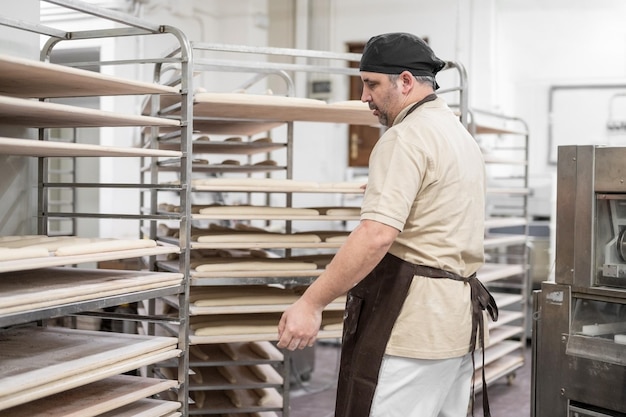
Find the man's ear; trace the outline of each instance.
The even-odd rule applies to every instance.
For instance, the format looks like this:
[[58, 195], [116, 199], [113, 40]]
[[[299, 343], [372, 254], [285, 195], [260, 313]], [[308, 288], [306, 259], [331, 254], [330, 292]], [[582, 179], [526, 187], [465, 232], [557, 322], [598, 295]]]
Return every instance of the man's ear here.
[[408, 92], [413, 88], [415, 81], [415, 79], [412, 74], [408, 71], [404, 71], [400, 74], [400, 78], [402, 85], [402, 89], [404, 93]]

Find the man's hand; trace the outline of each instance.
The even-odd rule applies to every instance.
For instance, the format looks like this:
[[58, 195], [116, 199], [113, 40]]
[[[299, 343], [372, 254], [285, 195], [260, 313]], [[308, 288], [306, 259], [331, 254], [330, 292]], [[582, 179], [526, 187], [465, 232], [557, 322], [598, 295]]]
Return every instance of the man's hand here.
[[292, 351], [314, 345], [318, 333], [321, 325], [322, 310], [307, 302], [305, 298], [300, 298], [285, 311], [282, 316], [278, 326], [278, 331], [279, 341], [277, 345], [280, 348], [286, 348]]

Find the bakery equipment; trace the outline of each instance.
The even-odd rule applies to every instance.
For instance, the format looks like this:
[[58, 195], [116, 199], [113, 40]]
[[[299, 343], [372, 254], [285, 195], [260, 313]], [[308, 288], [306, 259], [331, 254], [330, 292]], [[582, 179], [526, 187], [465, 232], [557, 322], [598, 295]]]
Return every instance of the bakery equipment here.
[[534, 294], [536, 318], [533, 329], [532, 416], [540, 417], [626, 416], [626, 147], [576, 146], [559, 147], [557, 174], [556, 249], [555, 282], [543, 282], [540, 290]]

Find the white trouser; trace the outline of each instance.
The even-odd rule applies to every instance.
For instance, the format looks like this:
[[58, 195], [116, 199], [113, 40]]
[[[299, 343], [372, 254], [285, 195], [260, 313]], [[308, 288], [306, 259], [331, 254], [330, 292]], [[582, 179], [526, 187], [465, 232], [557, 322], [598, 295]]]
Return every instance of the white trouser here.
[[467, 414], [470, 396], [471, 380], [473, 370], [471, 353], [461, 357], [441, 360], [430, 360], [416, 359], [385, 355], [381, 367], [371, 410], [370, 417], [465, 417]]

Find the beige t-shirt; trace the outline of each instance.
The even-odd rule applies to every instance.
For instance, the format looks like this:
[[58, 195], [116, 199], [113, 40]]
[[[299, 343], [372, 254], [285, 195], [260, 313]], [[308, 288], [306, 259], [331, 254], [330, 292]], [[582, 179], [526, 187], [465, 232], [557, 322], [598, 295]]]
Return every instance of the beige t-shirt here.
[[[405, 118], [408, 108], [404, 109], [374, 147], [369, 161], [369, 176], [360, 218], [377, 221], [399, 229], [400, 233], [388, 252], [409, 262], [439, 268], [467, 277], [478, 270], [483, 263], [485, 171], [482, 154], [476, 142], [441, 98], [423, 104]], [[448, 279], [434, 279], [415, 276], [403, 308], [396, 322], [386, 349], [386, 354], [425, 359], [437, 359], [461, 356], [468, 352], [471, 332], [471, 305], [469, 284]]]

